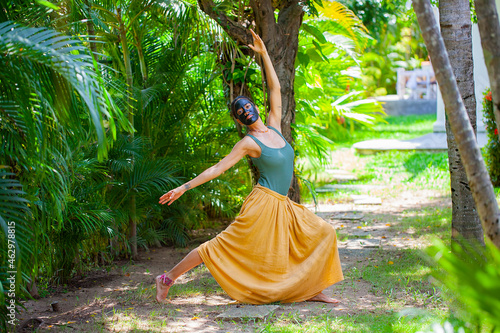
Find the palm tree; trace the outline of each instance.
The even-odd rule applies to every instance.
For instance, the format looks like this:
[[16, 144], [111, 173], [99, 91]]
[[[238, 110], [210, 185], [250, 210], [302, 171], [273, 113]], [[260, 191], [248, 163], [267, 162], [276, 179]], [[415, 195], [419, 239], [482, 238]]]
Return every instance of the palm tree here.
[[[450, 62], [457, 80], [458, 87], [475, 134], [476, 130], [476, 100], [474, 92], [472, 48], [472, 25], [470, 17], [470, 6], [468, 0], [454, 1], [444, 0], [439, 2], [441, 31], [449, 56]], [[447, 117], [446, 125], [448, 148], [448, 153], [452, 199], [452, 241], [458, 241], [462, 237], [468, 241], [476, 241], [484, 245], [483, 231], [466, 173], [457, 145], [455, 137], [450, 126], [449, 117]]]

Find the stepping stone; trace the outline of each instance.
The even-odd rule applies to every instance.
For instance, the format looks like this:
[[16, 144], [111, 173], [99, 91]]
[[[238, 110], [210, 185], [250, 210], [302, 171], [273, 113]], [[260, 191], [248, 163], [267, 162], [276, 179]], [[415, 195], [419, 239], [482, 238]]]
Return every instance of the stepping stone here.
[[329, 217], [332, 219], [347, 220], [361, 220], [364, 216], [363, 214], [347, 213], [343, 213], [339, 214], [335, 214]]
[[280, 307], [277, 305], [241, 305], [238, 307], [232, 307], [224, 312], [218, 315], [217, 318], [228, 320], [232, 320], [246, 318], [244, 319], [250, 318], [263, 319]]
[[367, 238], [372, 236], [366, 231], [363, 232], [349, 233], [348, 235], [349, 237], [358, 238]]
[[352, 265], [353, 264], [348, 264], [344, 262], [341, 262], [341, 267], [343, 271], [345, 271], [349, 269]]
[[382, 202], [381, 198], [366, 196], [368, 195], [352, 195], [351, 197], [353, 200], [355, 205], [380, 205], [383, 203]]
[[361, 244], [363, 248], [380, 248], [380, 240], [374, 239], [362, 239], [364, 240], [360, 240]]
[[345, 248], [348, 249], [370, 249], [379, 248], [380, 246], [380, 240], [376, 239], [349, 239], [345, 244]]
[[367, 191], [377, 189], [387, 188], [387, 186], [377, 185], [352, 185], [332, 184], [328, 184], [330, 185], [325, 185], [316, 189], [316, 192], [334, 192], [340, 190], [350, 190]]

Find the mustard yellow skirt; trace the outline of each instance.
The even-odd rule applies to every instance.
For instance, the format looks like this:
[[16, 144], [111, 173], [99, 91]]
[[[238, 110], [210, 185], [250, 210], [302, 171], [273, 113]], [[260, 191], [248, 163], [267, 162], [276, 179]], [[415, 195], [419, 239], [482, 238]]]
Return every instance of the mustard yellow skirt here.
[[287, 197], [257, 184], [245, 200], [239, 215], [230, 226], [213, 239], [201, 245], [198, 250], [203, 261], [220, 286], [225, 290], [230, 297], [243, 303], [264, 304], [279, 301], [284, 303], [304, 301], [318, 294], [327, 287], [342, 280], [343, 276], [338, 253], [336, 234], [333, 227], [301, 205], [295, 203]]

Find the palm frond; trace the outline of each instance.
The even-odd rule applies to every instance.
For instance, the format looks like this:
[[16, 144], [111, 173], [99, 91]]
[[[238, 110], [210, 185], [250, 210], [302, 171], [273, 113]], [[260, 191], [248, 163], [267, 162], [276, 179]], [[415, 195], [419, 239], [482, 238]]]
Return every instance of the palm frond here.
[[[116, 115], [122, 123], [126, 123], [124, 116], [113, 104], [108, 92], [103, 88], [93, 70], [94, 64], [85, 47], [81, 45], [80, 41], [46, 28], [34, 28], [24, 27], [12, 22], [0, 23], [0, 52], [7, 54], [3, 58], [2, 65], [12, 67], [20, 62], [22, 67], [18, 69], [21, 76], [43, 78], [39, 81], [27, 80], [32, 83], [41, 82], [47, 91], [54, 93], [62, 88], [70, 87], [76, 91], [79, 99], [86, 107], [99, 143], [99, 152], [102, 157], [106, 154], [108, 145], [103, 120], [109, 120]], [[57, 98], [52, 99], [56, 104], [54, 110], [56, 116], [70, 125], [78, 125], [71, 113], [69, 93], [58, 94]], [[14, 85], [14, 77], [5, 78], [0, 76], [2, 83]], [[43, 90], [38, 92], [38, 98], [44, 98]], [[46, 101], [45, 106], [54, 105]], [[37, 75], [41, 70], [43, 75]], [[19, 61], [12, 61], [19, 58]], [[109, 122], [112, 127], [113, 122]]]
[[129, 193], [136, 193], [142, 196], [146, 195], [149, 196], [161, 193], [175, 186], [179, 185], [179, 181], [174, 175], [177, 170], [172, 162], [168, 160], [157, 159], [153, 161], [147, 160], [141, 160], [136, 162], [132, 172], [127, 180], [127, 188]]
[[340, 2], [333, 1], [331, 2], [325, 2], [324, 7], [319, 9], [320, 13], [321, 13], [320, 18], [327, 18], [328, 27], [324, 28], [334, 35], [343, 35], [354, 41], [359, 48], [362, 49], [366, 46], [367, 37], [369, 36], [369, 32], [360, 19], [350, 10]]

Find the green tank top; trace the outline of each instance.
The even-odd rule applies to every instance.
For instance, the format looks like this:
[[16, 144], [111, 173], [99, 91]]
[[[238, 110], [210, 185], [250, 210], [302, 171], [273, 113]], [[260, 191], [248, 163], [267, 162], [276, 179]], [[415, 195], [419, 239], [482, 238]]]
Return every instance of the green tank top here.
[[248, 134], [261, 148], [261, 154], [259, 158], [251, 158], [253, 162], [258, 168], [260, 173], [259, 184], [276, 192], [282, 195], [287, 195], [291, 182], [293, 174], [293, 168], [294, 152], [292, 147], [285, 139], [279, 131], [272, 127], [268, 126], [282, 137], [285, 142], [285, 146], [281, 148], [272, 148], [265, 145], [252, 135]]

